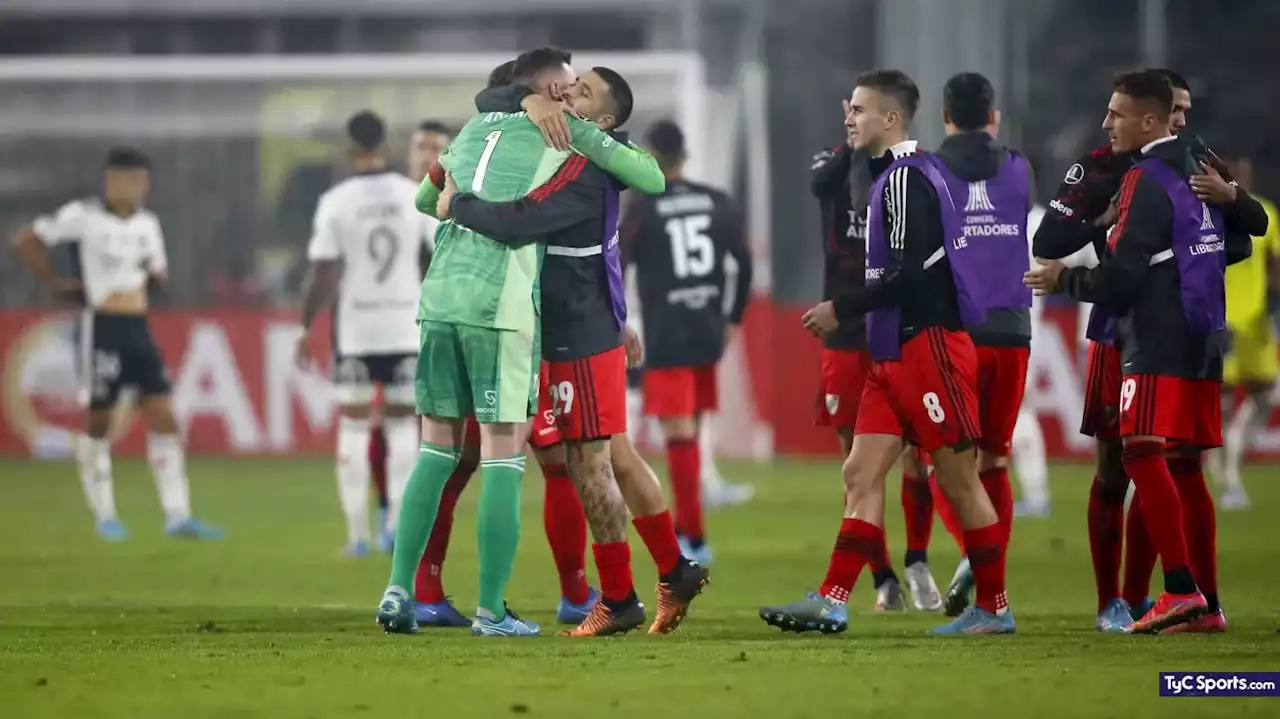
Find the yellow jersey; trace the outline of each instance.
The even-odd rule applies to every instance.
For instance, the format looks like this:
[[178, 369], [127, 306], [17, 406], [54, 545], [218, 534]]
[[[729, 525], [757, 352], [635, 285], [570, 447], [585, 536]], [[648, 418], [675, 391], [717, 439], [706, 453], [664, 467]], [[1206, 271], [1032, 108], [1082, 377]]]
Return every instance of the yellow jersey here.
[[1266, 210], [1269, 218], [1267, 235], [1253, 238], [1253, 251], [1248, 259], [1227, 268], [1226, 277], [1226, 303], [1228, 327], [1234, 332], [1246, 331], [1266, 316], [1268, 255], [1280, 255], [1280, 216], [1275, 205], [1269, 201], [1254, 195]]

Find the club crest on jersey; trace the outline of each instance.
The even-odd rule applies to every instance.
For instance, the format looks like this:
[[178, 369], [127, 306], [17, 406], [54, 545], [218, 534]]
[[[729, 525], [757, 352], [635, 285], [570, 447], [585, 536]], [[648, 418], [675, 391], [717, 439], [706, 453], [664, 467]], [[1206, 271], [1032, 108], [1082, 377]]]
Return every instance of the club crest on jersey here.
[[839, 406], [839, 396], [835, 394], [825, 394], [825, 405], [829, 415], [834, 415], [838, 412]]
[[1064, 178], [1065, 183], [1074, 185], [1079, 183], [1084, 179], [1085, 173], [1083, 166], [1079, 163], [1074, 163], [1068, 170]]

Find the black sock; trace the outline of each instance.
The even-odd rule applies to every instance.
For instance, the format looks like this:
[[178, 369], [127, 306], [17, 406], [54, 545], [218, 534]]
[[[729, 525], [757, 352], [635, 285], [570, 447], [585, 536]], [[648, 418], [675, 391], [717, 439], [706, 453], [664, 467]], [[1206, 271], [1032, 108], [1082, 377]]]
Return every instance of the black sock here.
[[898, 581], [898, 577], [892, 568], [886, 568], [879, 571], [873, 572], [874, 587], [878, 589], [885, 583], [889, 581]]
[[1193, 594], [1197, 589], [1189, 569], [1185, 567], [1164, 571], [1164, 577], [1165, 591], [1175, 594]]
[[1218, 596], [1216, 593], [1210, 594], [1206, 593], [1205, 596], [1207, 604], [1207, 612], [1210, 614], [1214, 614], [1220, 611], [1220, 606]]
[[908, 549], [905, 554], [904, 565], [908, 567], [916, 563], [927, 563], [927, 550], [912, 550]]
[[615, 616], [629, 609], [638, 602], [638, 598], [633, 588], [627, 598], [621, 601], [613, 601], [601, 596], [601, 600], [604, 604]]

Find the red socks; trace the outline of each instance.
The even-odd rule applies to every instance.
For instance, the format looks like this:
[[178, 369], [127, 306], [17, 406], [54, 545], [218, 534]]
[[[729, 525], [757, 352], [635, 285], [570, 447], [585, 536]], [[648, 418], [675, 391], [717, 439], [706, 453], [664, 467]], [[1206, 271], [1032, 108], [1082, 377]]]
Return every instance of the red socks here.
[[385, 436], [380, 422], [371, 428], [370, 441], [368, 456], [371, 471], [370, 475], [377, 495], [380, 507], [384, 508], [388, 506], [387, 481], [387, 450]]
[[1142, 507], [1141, 498], [1136, 492], [1129, 507], [1125, 530], [1125, 545], [1124, 578], [1122, 596], [1130, 606], [1137, 606], [1149, 597], [1151, 579], [1158, 556], [1147, 528]]
[[542, 467], [545, 480], [545, 492], [543, 508], [544, 527], [558, 572], [562, 596], [574, 604], [582, 604], [590, 597], [585, 571], [587, 537], [587, 524], [583, 507], [575, 486], [562, 465], [547, 465]]
[[659, 514], [633, 518], [633, 525], [647, 548], [655, 564], [660, 577], [671, 573], [677, 566], [680, 556], [676, 531], [668, 510]]
[[667, 457], [674, 497], [675, 518], [678, 531], [694, 542], [701, 542], [705, 533], [700, 488], [700, 455], [697, 439], [672, 439], [667, 441]]
[[931, 476], [930, 482], [934, 500], [934, 506], [945, 528], [955, 541], [962, 555], [965, 553], [964, 532], [956, 515], [949, 501], [942, 492], [935, 476]]
[[826, 577], [819, 589], [819, 594], [835, 601], [847, 603], [852, 589], [863, 567], [885, 550], [884, 529], [860, 519], [844, 518], [835, 543]]
[[1000, 525], [1005, 535], [1005, 544], [1007, 545], [1011, 532], [1013, 516], [1013, 494], [1007, 468], [1001, 467], [981, 472], [979, 478], [994, 507]]
[[1143, 515], [1155, 546], [1162, 559], [1166, 582], [1166, 591], [1175, 594], [1191, 593], [1195, 588], [1188, 569], [1187, 548], [1182, 525], [1182, 507], [1177, 490], [1165, 459], [1163, 442], [1127, 442], [1123, 450], [1123, 461], [1127, 473], [1135, 484], [1143, 504]]
[[1200, 456], [1188, 457], [1169, 457], [1167, 464], [1177, 488], [1182, 505], [1182, 523], [1187, 543], [1190, 566], [1196, 584], [1209, 603], [1209, 612], [1217, 612], [1216, 519], [1216, 514], [1211, 493], [1206, 484]]
[[1087, 518], [1087, 525], [1098, 599], [1098, 611], [1102, 611], [1108, 603], [1120, 595], [1119, 578], [1121, 555], [1122, 525], [1124, 521], [1124, 492], [1108, 492], [1101, 481], [1095, 476], [1090, 493]]
[[601, 593], [604, 599], [611, 602], [625, 602], [634, 595], [634, 587], [630, 559], [630, 547], [627, 541], [603, 544], [593, 544], [593, 552], [601, 584]]
[[974, 574], [975, 588], [975, 606], [994, 614], [1002, 613], [1008, 607], [1005, 582], [1006, 558], [1005, 549], [1007, 534], [1002, 526], [999, 522], [982, 528], [964, 531], [964, 546]]
[[457, 501], [478, 466], [471, 462], [464, 462], [459, 464], [444, 486], [436, 519], [415, 578], [415, 598], [417, 602], [430, 603], [445, 601], [445, 596], [442, 585], [442, 567], [447, 553]]
[[909, 553], [924, 552], [928, 549], [933, 524], [934, 502], [930, 479], [913, 477], [904, 473], [902, 478], [901, 501], [904, 514], [907, 542], [906, 548]]

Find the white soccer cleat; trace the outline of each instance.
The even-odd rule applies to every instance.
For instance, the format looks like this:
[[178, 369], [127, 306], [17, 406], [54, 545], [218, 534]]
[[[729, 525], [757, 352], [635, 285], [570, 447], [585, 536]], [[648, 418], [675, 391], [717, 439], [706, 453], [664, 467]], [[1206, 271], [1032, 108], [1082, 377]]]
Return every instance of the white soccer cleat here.
[[923, 562], [916, 562], [906, 568], [905, 573], [906, 580], [913, 604], [919, 611], [937, 611], [941, 610], [943, 602], [941, 594], [927, 565]]
[[755, 495], [755, 489], [754, 485], [727, 483], [722, 480], [709, 486], [707, 482], [703, 482], [702, 502], [705, 509], [712, 510], [725, 507], [741, 505], [751, 500]]
[[1222, 495], [1218, 506], [1225, 511], [1238, 511], [1247, 510], [1251, 505], [1250, 498], [1242, 487], [1226, 490]]

